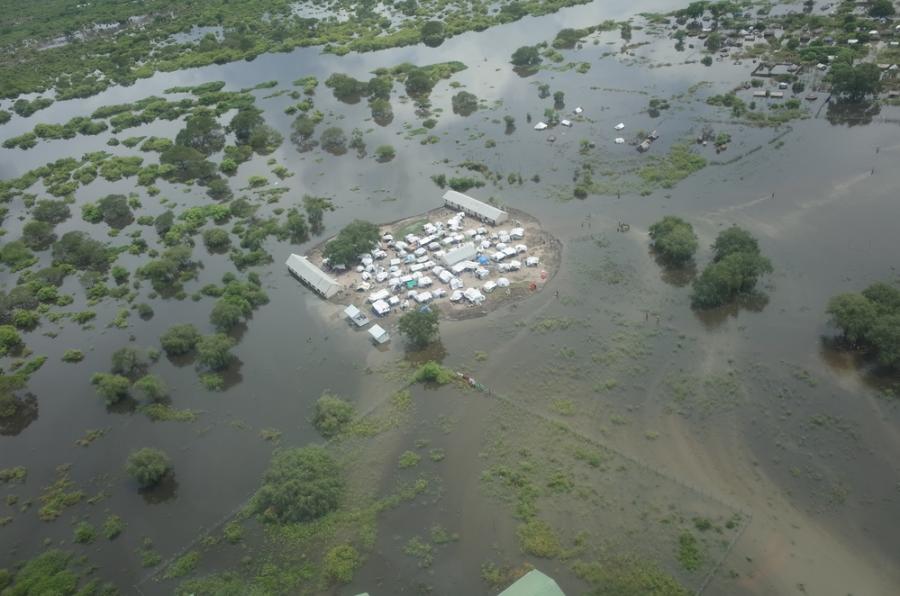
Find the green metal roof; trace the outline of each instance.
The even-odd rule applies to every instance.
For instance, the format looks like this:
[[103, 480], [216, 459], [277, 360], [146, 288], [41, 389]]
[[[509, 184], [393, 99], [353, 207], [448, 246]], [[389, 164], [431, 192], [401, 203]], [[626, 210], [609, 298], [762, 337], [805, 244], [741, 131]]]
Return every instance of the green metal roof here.
[[499, 596], [566, 596], [563, 592], [552, 578], [542, 573], [539, 570], [535, 569], [525, 575], [499, 594]]

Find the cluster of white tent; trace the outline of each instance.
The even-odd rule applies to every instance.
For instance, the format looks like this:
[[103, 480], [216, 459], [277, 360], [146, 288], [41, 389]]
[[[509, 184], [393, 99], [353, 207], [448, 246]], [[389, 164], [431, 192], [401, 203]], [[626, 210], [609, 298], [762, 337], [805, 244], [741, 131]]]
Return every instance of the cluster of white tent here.
[[361, 255], [357, 271], [360, 275], [360, 280], [355, 289], [359, 292], [369, 292], [367, 299], [373, 313], [380, 317], [387, 315], [394, 309], [404, 310], [413, 307], [421, 307], [437, 300], [446, 298], [453, 302], [465, 301], [473, 305], [481, 304], [486, 298], [485, 294], [510, 286], [510, 279], [502, 276], [490, 280], [494, 273], [501, 274], [516, 271], [524, 267], [537, 267], [540, 262], [538, 256], [527, 256], [528, 247], [523, 242], [526, 229], [517, 225], [509, 229], [485, 228], [476, 221], [472, 228], [465, 225], [466, 215], [459, 211], [446, 221], [429, 222], [423, 225], [420, 234], [408, 233], [402, 239], [386, 233], [372, 252]]
[[[549, 128], [549, 124], [543, 121], [540, 121], [534, 125], [534, 130], [541, 131], [545, 130]], [[565, 119], [560, 119], [559, 124], [566, 127], [572, 127], [573, 125], [572, 121]], [[612, 127], [617, 131], [621, 131], [625, 128], [625, 124], [621, 122]], [[617, 144], [624, 144], [626, 140], [622, 137], [616, 137], [613, 141]], [[576, 107], [573, 111], [573, 114], [580, 115], [585, 111], [580, 107]]]

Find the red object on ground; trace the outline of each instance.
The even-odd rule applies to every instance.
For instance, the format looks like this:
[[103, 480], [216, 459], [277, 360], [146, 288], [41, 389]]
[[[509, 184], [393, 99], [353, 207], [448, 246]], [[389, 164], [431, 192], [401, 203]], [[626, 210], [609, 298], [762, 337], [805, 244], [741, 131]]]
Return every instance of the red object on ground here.
[[535, 282], [531, 282], [530, 285], [530, 290], [533, 291], [537, 289], [537, 286]]
[[545, 280], [547, 276], [547, 274], [546, 270], [542, 270], [540, 275], [542, 280]]

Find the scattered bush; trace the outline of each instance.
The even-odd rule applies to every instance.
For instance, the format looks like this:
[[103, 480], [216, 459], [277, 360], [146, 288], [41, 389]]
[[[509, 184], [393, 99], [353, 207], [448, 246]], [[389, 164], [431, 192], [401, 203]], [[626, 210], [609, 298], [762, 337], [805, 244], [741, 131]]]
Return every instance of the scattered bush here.
[[163, 451], [152, 448], [143, 448], [129, 454], [125, 471], [144, 488], [158, 484], [172, 468], [170, 460]]
[[352, 581], [354, 572], [360, 563], [360, 556], [356, 549], [350, 545], [345, 544], [333, 547], [326, 553], [323, 562], [323, 574], [327, 580], [333, 583], [337, 583], [346, 584]]
[[95, 373], [91, 378], [91, 383], [96, 386], [98, 395], [104, 398], [107, 405], [112, 405], [128, 397], [131, 384], [128, 378], [118, 375], [103, 373]]
[[169, 328], [160, 338], [162, 347], [168, 355], [173, 356], [182, 355], [194, 350], [200, 338], [200, 333], [193, 324], [181, 324]]
[[452, 370], [444, 367], [433, 361], [429, 361], [419, 367], [414, 377], [417, 382], [428, 383], [434, 383], [439, 385], [443, 385], [452, 381], [455, 375]]

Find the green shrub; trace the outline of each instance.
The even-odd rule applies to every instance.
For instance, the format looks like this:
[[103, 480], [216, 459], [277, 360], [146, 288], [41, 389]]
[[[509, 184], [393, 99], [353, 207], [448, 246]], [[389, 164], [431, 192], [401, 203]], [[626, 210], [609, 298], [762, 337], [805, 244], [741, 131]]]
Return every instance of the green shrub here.
[[352, 420], [355, 413], [354, 407], [349, 403], [339, 397], [326, 393], [317, 400], [312, 423], [314, 427], [326, 438], [331, 437], [341, 432]]
[[159, 338], [163, 349], [168, 355], [173, 356], [182, 355], [194, 350], [201, 336], [199, 332], [193, 324], [187, 324], [175, 325], [171, 327]]
[[251, 510], [263, 516], [264, 520], [282, 523], [290, 523], [314, 520], [336, 509], [344, 492], [344, 482], [340, 467], [328, 452], [317, 445], [276, 451], [264, 478], [263, 485], [252, 499]]
[[443, 385], [452, 381], [455, 376], [452, 370], [444, 367], [433, 361], [429, 361], [420, 366], [416, 372], [414, 377], [417, 382], [428, 383], [434, 383], [439, 385]]
[[545, 558], [554, 558], [560, 554], [561, 548], [558, 537], [552, 527], [544, 521], [537, 519], [533, 519], [523, 524], [519, 525], [517, 532], [521, 549], [524, 553], [535, 556]]
[[125, 524], [121, 517], [112, 513], [104, 521], [102, 529], [103, 534], [108, 540], [112, 540], [119, 536], [124, 530]]
[[81, 544], [88, 544], [93, 542], [96, 537], [96, 531], [93, 525], [86, 521], [81, 521], [74, 527], [74, 542]]
[[166, 454], [160, 450], [152, 448], [143, 448], [131, 453], [128, 458], [126, 467], [126, 471], [132, 478], [136, 480], [141, 487], [149, 487], [157, 484], [172, 468], [170, 460]]
[[82, 361], [84, 357], [84, 353], [80, 350], [74, 349], [70, 349], [65, 351], [62, 357], [62, 361], [69, 363], [74, 363]]
[[327, 580], [333, 583], [337, 583], [346, 584], [352, 581], [355, 569], [360, 565], [360, 556], [356, 549], [352, 546], [347, 544], [332, 547], [326, 554], [323, 560], [323, 574]]

